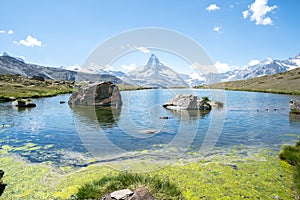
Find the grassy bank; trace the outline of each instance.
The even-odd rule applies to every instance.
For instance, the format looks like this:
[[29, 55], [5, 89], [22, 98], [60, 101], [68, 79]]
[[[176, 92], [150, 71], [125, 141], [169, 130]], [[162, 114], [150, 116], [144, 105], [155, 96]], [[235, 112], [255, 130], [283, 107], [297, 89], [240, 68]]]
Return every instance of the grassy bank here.
[[23, 98], [34, 98], [54, 96], [59, 94], [70, 93], [76, 90], [74, 87], [74, 83], [69, 81], [62, 81], [46, 80], [42, 81], [33, 79], [31, 78], [14, 75], [0, 75], [0, 102], [7, 101], [11, 101], [12, 99]]
[[287, 162], [291, 165], [294, 166], [294, 171], [293, 176], [294, 182], [294, 186], [297, 193], [298, 198], [296, 199], [300, 199], [300, 140], [294, 145], [296, 146], [285, 146], [279, 156], [281, 159]]
[[[141, 173], [137, 176], [123, 173], [105, 165], [91, 165], [85, 168], [75, 169], [68, 167], [55, 168], [48, 163], [34, 164], [30, 164], [18, 158], [13, 158], [8, 154], [0, 156], [0, 169], [6, 171], [4, 181], [7, 185], [6, 189], [1, 198], [9, 200], [12, 199], [66, 199], [82, 194], [81, 198], [85, 198], [84, 193], [87, 185], [93, 186], [87, 188], [101, 189], [103, 185], [107, 189], [101, 192], [108, 192], [114, 189], [124, 189], [125, 186], [131, 187], [146, 186], [157, 197], [162, 196], [172, 190], [175, 195], [174, 199], [185, 199], [189, 200], [210, 199], [294, 199], [293, 183], [292, 183], [294, 167], [279, 159], [277, 152], [262, 151], [259, 153], [250, 153], [246, 156], [242, 156], [238, 153], [240, 149], [230, 151], [226, 155], [222, 155], [185, 163], [175, 161], [172, 165], [153, 171], [146, 173]], [[156, 189], [159, 184], [169, 184], [169, 186], [159, 191]], [[113, 188], [108, 187], [113, 184]], [[93, 193], [90, 190], [88, 194]], [[120, 181], [124, 178], [125, 181]]]
[[[204, 88], [216, 89], [236, 90], [241, 91], [259, 92], [272, 93], [283, 94], [296, 95], [300, 95], [300, 68], [297, 68], [292, 70], [282, 73], [266, 76], [244, 80], [229, 82], [213, 84], [206, 87]], [[204, 87], [197, 87], [199, 88], [203, 88]]]
[[132, 85], [118, 84], [119, 90], [122, 91], [138, 90], [151, 89], [155, 89], [152, 87], [136, 86]]

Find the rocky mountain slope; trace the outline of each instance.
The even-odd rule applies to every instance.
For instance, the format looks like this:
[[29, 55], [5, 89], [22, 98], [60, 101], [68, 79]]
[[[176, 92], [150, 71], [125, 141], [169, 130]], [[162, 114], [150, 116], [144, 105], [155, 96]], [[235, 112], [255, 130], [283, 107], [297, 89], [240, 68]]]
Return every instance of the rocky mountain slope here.
[[46, 79], [58, 80], [85, 81], [97, 82], [106, 81], [111, 81], [116, 84], [125, 83], [121, 79], [109, 74], [92, 74], [80, 72], [73, 71], [59, 68], [51, 67], [46, 67], [38, 65], [26, 63], [22, 60], [14, 57], [9, 56], [6, 52], [0, 58], [0, 74], [17, 74], [22, 76], [31, 77], [35, 76], [42, 77]]
[[177, 72], [174, 71], [170, 68], [161, 63], [157, 57], [153, 54], [152, 54], [148, 61], [146, 65], [137, 68], [128, 72], [124, 78], [125, 81], [135, 85], [140, 85], [150, 87], [187, 87], [188, 85], [180, 76]]

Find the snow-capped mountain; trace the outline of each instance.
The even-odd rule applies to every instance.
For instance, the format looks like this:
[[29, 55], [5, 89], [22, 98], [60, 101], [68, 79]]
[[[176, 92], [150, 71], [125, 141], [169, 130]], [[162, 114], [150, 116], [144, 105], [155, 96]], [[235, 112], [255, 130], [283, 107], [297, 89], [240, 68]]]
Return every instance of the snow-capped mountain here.
[[132, 84], [137, 85], [147, 86], [154, 87], [179, 87], [183, 86], [185, 87], [189, 85], [182, 79], [178, 73], [174, 71], [170, 68], [161, 63], [157, 57], [153, 54], [152, 54], [149, 59], [146, 65], [142, 66], [128, 72], [123, 80]]
[[159, 60], [153, 53], [149, 59], [146, 65], [136, 68], [133, 70], [126, 73], [122, 71], [105, 70], [96, 65], [89, 68], [81, 69], [80, 66], [75, 66], [76, 70], [73, 71], [82, 71], [86, 73], [93, 73], [107, 75], [111, 75], [123, 80], [123, 81], [134, 85], [138, 85], [156, 87], [168, 87], [191, 86], [195, 86], [207, 84], [212, 84], [218, 82], [225, 82], [232, 81], [241, 80], [279, 73], [294, 69], [300, 66], [300, 54], [292, 58], [285, 60], [280, 60], [276, 59], [268, 58], [254, 65], [249, 65], [241, 69], [236, 69], [232, 71], [228, 71], [224, 73], [212, 74], [214, 73], [204, 74], [195, 73], [185, 74], [179, 74], [163, 64]]
[[205, 78], [198, 73], [191, 73], [189, 74], [180, 74], [180, 76], [188, 85], [192, 87], [195, 86], [203, 85], [207, 82], [205, 82]]
[[12, 57], [21, 62], [25, 63], [25, 60], [23, 58], [19, 57], [15, 57], [11, 56], [6, 52], [5, 52], [1, 55], [4, 57]]
[[249, 65], [243, 69], [239, 70], [238, 69], [219, 74], [221, 77], [222, 82], [226, 82], [239, 80], [243, 80], [262, 76], [275, 74], [284, 72], [300, 67], [300, 54], [292, 58], [290, 58], [286, 60], [275, 60], [271, 58], [268, 58], [254, 65]]

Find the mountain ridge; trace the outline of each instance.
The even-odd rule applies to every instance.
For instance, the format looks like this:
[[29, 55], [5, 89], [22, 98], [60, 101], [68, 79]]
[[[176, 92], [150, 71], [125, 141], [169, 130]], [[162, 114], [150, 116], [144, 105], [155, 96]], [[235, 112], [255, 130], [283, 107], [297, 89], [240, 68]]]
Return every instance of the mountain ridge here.
[[30, 77], [36, 76], [41, 77], [47, 79], [57, 80], [76, 81], [89, 81], [93, 82], [108, 81], [112, 81], [113, 83], [120, 84], [125, 82], [114, 76], [107, 74], [90, 74], [82, 72], [78, 72], [60, 68], [51, 67], [47, 67], [34, 64], [27, 63], [14, 57], [10, 56], [6, 53], [0, 57], [0, 74], [12, 74]]
[[[253, 78], [244, 80], [231, 81], [231, 82], [218, 83], [206, 86], [206, 88], [211, 89], [222, 89], [231, 90], [246, 91], [259, 92], [274, 93], [285, 94], [296, 95], [300, 95], [300, 67], [298, 67], [285, 72]], [[200, 88], [205, 87], [201, 86]]]

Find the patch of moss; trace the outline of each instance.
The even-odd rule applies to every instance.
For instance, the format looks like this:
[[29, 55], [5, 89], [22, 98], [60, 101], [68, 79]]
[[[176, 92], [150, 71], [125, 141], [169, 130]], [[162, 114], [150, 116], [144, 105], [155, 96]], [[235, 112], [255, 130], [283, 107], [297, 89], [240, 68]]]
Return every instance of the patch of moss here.
[[300, 198], [300, 140], [293, 146], [285, 146], [279, 155], [280, 158], [285, 161], [294, 166], [295, 166], [294, 173], [294, 182], [296, 191]]
[[[276, 198], [285, 199], [294, 199], [292, 182], [294, 166], [290, 165], [286, 162], [279, 160], [276, 154], [268, 151], [257, 153], [250, 153], [244, 158], [240, 152], [244, 149], [239, 148], [225, 154], [199, 159], [199, 161], [174, 163], [159, 170], [139, 174], [141, 179], [145, 178], [156, 179], [168, 182], [180, 191], [183, 199], [242, 199], [246, 198], [255, 199], [272, 199]], [[13, 158], [8, 154], [0, 156], [0, 168], [5, 171], [4, 183], [8, 184], [1, 198], [8, 200], [29, 199], [68, 199], [72, 196], [76, 195], [80, 189], [86, 184], [90, 184], [98, 181], [105, 177], [111, 181], [115, 180], [119, 185], [120, 172], [102, 164], [97, 165], [93, 164], [89, 166], [80, 169], [65, 167], [58, 168], [53, 166], [49, 163], [31, 164], [19, 158]], [[126, 177], [123, 182], [130, 181], [129, 185], [134, 185], [131, 178]], [[2, 147], [3, 150], [10, 150], [13, 148], [7, 145]], [[117, 166], [122, 163], [116, 163]], [[138, 164], [138, 160], [134, 163]]]

